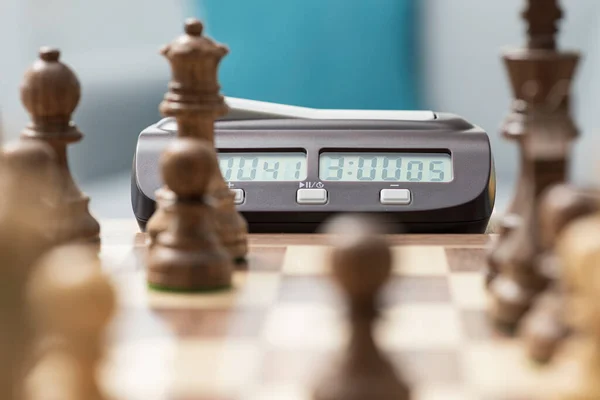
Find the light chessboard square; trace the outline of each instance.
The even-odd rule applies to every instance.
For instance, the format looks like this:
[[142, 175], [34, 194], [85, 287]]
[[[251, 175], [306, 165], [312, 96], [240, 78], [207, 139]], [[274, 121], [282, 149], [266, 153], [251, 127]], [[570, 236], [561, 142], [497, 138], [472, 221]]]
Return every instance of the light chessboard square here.
[[284, 274], [291, 275], [323, 275], [328, 273], [328, 258], [332, 249], [328, 246], [288, 246], [284, 257], [282, 270]]
[[262, 355], [260, 349], [253, 340], [237, 340], [233, 341], [211, 340], [186, 340], [179, 341], [172, 371], [172, 385], [175, 397], [186, 398], [197, 398], [201, 396], [220, 398], [241, 398], [246, 393], [253, 388], [259, 372]]
[[289, 350], [324, 351], [338, 350], [347, 342], [348, 334], [343, 316], [340, 311], [326, 304], [302, 304], [290, 303], [288, 304], [280, 304], [271, 311], [267, 317], [263, 333], [263, 337], [269, 347], [276, 349]]
[[402, 305], [388, 309], [383, 314], [383, 318], [376, 331], [376, 337], [382, 347], [388, 351], [417, 350], [429, 350], [433, 351], [455, 349], [460, 346], [464, 335], [458, 311], [452, 304], [435, 304], [416, 304]]
[[[448, 266], [444, 246], [416, 246], [396, 246], [392, 247], [393, 266], [392, 266], [394, 274], [417, 276], [444, 275], [448, 273]], [[316, 246], [289, 246], [284, 257], [283, 266], [283, 272], [287, 274], [300, 275], [322, 275], [328, 273], [328, 258], [332, 249], [330, 246]]]
[[487, 308], [488, 300], [488, 296], [485, 287], [485, 279], [484, 274], [480, 272], [470, 273], [461, 273], [450, 274], [449, 279], [449, 283], [451, 295], [454, 303], [462, 309], [469, 309], [484, 310]]
[[444, 246], [413, 246], [396, 246], [392, 248], [393, 260], [393, 270], [394, 274], [413, 276], [442, 276], [448, 274], [448, 266]]

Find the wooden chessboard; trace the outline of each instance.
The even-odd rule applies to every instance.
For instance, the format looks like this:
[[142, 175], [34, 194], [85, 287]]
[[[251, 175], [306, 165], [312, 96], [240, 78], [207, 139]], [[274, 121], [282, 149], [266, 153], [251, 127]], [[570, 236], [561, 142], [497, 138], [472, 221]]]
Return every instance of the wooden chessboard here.
[[[248, 270], [235, 273], [235, 288], [229, 291], [194, 295], [159, 292], [149, 289], [145, 281], [145, 238], [133, 221], [102, 221], [103, 242], [102, 259], [117, 288], [121, 305], [109, 335], [109, 349], [103, 369], [103, 382], [116, 399], [293, 400], [309, 399], [312, 383], [338, 350], [342, 349], [347, 335], [340, 296], [327, 275], [325, 237], [318, 235], [251, 235]], [[524, 399], [549, 388], [547, 371], [529, 362], [519, 341], [495, 334], [485, 316], [486, 296], [481, 272], [489, 235], [406, 235], [392, 237], [395, 257], [394, 273], [385, 293], [385, 312], [375, 334], [380, 345], [413, 387], [416, 400]]]

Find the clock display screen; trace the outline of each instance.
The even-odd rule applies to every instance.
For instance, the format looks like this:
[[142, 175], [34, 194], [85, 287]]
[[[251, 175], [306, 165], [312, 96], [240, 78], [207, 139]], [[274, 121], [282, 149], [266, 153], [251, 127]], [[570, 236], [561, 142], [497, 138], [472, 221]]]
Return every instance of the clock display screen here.
[[325, 152], [320, 155], [319, 164], [319, 178], [323, 181], [347, 181], [398, 182], [448, 182], [453, 180], [452, 160], [449, 154], [441, 153], [370, 153], [354, 152], [350, 153], [332, 152]]
[[279, 153], [267, 152], [262, 153], [219, 153], [219, 166], [225, 180], [230, 182], [245, 181], [302, 181], [306, 179], [307, 175], [307, 169], [306, 154], [301, 152], [283, 152]]

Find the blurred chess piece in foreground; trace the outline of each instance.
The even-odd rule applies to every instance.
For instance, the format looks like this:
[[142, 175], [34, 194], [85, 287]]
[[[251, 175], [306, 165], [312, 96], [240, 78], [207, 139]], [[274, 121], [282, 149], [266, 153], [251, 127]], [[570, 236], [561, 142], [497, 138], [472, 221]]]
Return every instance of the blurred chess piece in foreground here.
[[51, 227], [53, 222], [57, 179], [58, 173], [53, 153], [49, 147], [43, 143], [31, 142], [14, 142], [4, 146], [0, 155], [0, 204], [0, 268], [3, 283], [0, 293], [0, 368], [0, 389], [7, 399], [19, 398], [22, 386], [22, 378], [33, 355], [31, 349], [32, 342], [31, 329], [24, 300], [27, 281], [34, 264], [54, 243]]
[[375, 343], [373, 329], [379, 315], [378, 299], [381, 291], [390, 278], [392, 266], [392, 253], [383, 233], [383, 227], [373, 220], [360, 216], [343, 215], [335, 218], [326, 224], [325, 232], [332, 235], [333, 249], [330, 259], [332, 276], [346, 299], [350, 333], [350, 341], [345, 351], [319, 382], [313, 395], [313, 400], [363, 400], [367, 399], [390, 400], [410, 400], [410, 389]]
[[35, 268], [28, 286], [27, 297], [32, 317], [37, 329], [37, 339], [42, 349], [41, 356], [29, 375], [26, 384], [26, 400], [70, 399], [77, 400], [102, 400], [106, 398], [97, 382], [98, 368], [102, 360], [105, 332], [115, 310], [116, 304], [115, 292], [107, 276], [103, 273], [98, 256], [89, 246], [71, 245], [56, 248], [43, 257]]

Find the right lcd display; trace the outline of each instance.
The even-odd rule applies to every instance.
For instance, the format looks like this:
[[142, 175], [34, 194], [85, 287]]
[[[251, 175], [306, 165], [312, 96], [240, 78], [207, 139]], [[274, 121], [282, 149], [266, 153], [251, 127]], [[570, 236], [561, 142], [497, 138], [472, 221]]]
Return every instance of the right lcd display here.
[[322, 152], [319, 159], [319, 178], [323, 181], [333, 181], [358, 182], [362, 181], [383, 182], [450, 182], [453, 178], [453, 173], [451, 156], [446, 153], [410, 153], [392, 152], [388, 153], [346, 152]]

